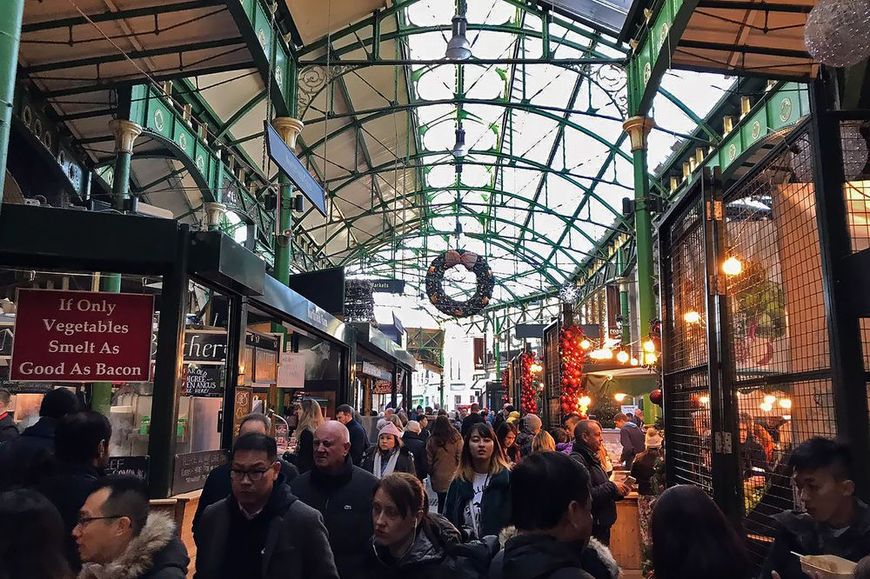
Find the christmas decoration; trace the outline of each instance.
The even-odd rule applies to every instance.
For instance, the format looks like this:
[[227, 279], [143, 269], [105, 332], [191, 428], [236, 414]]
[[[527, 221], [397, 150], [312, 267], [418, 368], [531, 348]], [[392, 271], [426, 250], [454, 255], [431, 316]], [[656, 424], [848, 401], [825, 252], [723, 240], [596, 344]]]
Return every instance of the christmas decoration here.
[[583, 342], [586, 341], [582, 331], [578, 326], [563, 326], [559, 338], [559, 345], [561, 372], [561, 392], [560, 403], [562, 412], [566, 415], [575, 412], [579, 414], [584, 414], [580, 405], [580, 398], [585, 395], [582, 389], [583, 367], [586, 357], [586, 351], [583, 347]]
[[345, 283], [345, 320], [352, 322], [371, 322], [375, 321], [374, 310], [373, 287], [372, 282], [367, 280], [347, 280]]
[[[468, 251], [459, 249], [447, 251], [435, 258], [428, 269], [426, 277], [426, 291], [431, 303], [441, 312], [454, 317], [465, 317], [474, 315], [489, 304], [494, 286], [494, 280], [492, 272], [484, 258]], [[443, 289], [444, 275], [447, 270], [460, 265], [476, 275], [477, 281], [476, 290], [472, 297], [466, 302], [460, 302], [448, 297]]]
[[520, 378], [521, 384], [521, 413], [524, 414], [528, 413], [537, 414], [538, 410], [537, 401], [537, 392], [534, 386], [532, 377], [531, 368], [532, 364], [536, 362], [536, 358], [533, 353], [528, 352], [521, 354], [521, 374]]
[[649, 395], [650, 401], [657, 405], [662, 406], [663, 400], [663, 394], [661, 389], [657, 388], [652, 390]]
[[870, 56], [870, 36], [867, 32], [870, 28], [870, 4], [865, 0], [819, 0], [807, 17], [804, 32], [806, 49], [816, 61], [834, 67], [844, 67], [856, 64]]

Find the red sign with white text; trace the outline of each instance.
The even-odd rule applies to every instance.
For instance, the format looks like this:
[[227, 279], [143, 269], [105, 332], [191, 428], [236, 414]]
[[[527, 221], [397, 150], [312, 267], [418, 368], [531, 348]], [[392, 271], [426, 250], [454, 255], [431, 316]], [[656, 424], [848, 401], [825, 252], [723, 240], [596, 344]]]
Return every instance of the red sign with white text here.
[[10, 381], [67, 382], [146, 382], [150, 380], [152, 327], [154, 300], [152, 295], [112, 293], [20, 289], [18, 293]]

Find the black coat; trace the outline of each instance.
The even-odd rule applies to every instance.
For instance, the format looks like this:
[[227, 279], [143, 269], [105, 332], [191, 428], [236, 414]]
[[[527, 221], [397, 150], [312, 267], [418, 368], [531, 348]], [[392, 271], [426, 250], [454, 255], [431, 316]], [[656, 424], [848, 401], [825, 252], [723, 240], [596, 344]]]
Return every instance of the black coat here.
[[372, 543], [367, 551], [367, 560], [363, 568], [368, 574], [363, 576], [369, 579], [476, 579], [485, 578], [493, 556], [498, 548], [496, 537], [488, 537], [483, 541], [473, 541], [462, 544], [460, 533], [442, 516], [431, 513], [418, 531], [415, 541], [407, 553], [397, 560], [391, 557], [386, 549]]
[[71, 535], [73, 528], [77, 525], [80, 510], [86, 500], [103, 478], [103, 474], [91, 465], [59, 463], [55, 473], [42, 481], [37, 488], [58, 510], [63, 521], [66, 540], [67, 557], [73, 569], [77, 570], [82, 566], [75, 541]]
[[313, 466], [313, 461], [314, 439], [313, 434], [310, 430], [306, 429], [298, 433], [298, 446], [295, 455], [294, 463], [298, 469], [300, 474], [308, 472]]
[[490, 568], [489, 579], [594, 579], [583, 568], [583, 545], [561, 542], [550, 536], [536, 533], [516, 536], [508, 540], [503, 551], [495, 557]]
[[575, 441], [571, 457], [580, 462], [586, 467], [590, 475], [592, 500], [593, 534], [596, 538], [609, 538], [609, 530], [616, 521], [616, 501], [622, 498], [619, 494], [614, 483], [610, 481], [601, 464], [599, 457], [584, 445]]
[[[339, 579], [328, 539], [328, 535], [319, 512], [296, 498], [280, 476], [268, 502], [260, 516], [267, 517], [268, 525], [262, 555], [262, 569], [251, 569], [251, 577], [263, 579]], [[230, 496], [208, 507], [202, 515], [201, 526], [209, 531], [197, 537], [196, 579], [222, 579], [225, 559], [233, 546], [228, 543], [234, 510], [239, 508], [234, 496]]]
[[635, 456], [645, 450], [645, 436], [644, 431], [633, 422], [627, 422], [620, 430], [620, 440], [622, 447], [622, 452], [620, 460], [626, 467], [626, 470], [630, 468]]
[[464, 439], [467, 437], [468, 433], [473, 425], [476, 424], [485, 422], [485, 419], [478, 413], [471, 413], [463, 419], [461, 427], [461, 433]]
[[419, 434], [409, 431], [404, 433], [403, 440], [406, 448], [413, 454], [415, 467], [417, 476], [421, 481], [425, 479], [428, 474], [428, 461], [426, 449], [426, 438]]
[[[481, 515], [479, 523], [480, 531], [480, 536], [496, 535], [508, 524], [511, 512], [510, 481], [510, 471], [506, 469], [492, 477], [483, 493], [481, 504]], [[444, 515], [457, 528], [465, 526], [464, 513], [465, 507], [474, 497], [473, 483], [465, 480], [457, 476], [450, 485], [446, 499]]]
[[49, 417], [42, 417], [37, 423], [27, 428], [20, 436], [5, 444], [0, 445], [0, 489], [16, 487], [32, 487], [53, 470], [54, 454], [54, 443], [57, 420]]
[[4, 412], [0, 421], [0, 443], [11, 441], [19, 436], [19, 431], [11, 414]]
[[351, 447], [350, 454], [354, 465], [360, 466], [365, 452], [369, 445], [368, 436], [363, 426], [355, 420], [351, 420], [347, 425], [350, 436]]
[[[202, 515], [207, 507], [231, 495], [232, 489], [230, 475], [230, 464], [227, 463], [214, 468], [209, 474], [203, 487], [195, 514], [192, 523], [192, 531], [195, 538], [200, 530], [200, 523]], [[300, 474], [295, 466], [279, 458], [283, 480], [288, 484]]]
[[815, 522], [809, 514], [786, 511], [773, 517], [777, 527], [775, 540], [762, 570], [761, 579], [771, 579], [771, 571], [777, 571], [782, 579], [806, 579], [800, 568], [799, 560], [791, 553], [795, 552], [807, 555], [832, 554], [856, 562], [870, 554], [870, 507], [858, 500], [854, 523], [839, 536], [835, 536], [830, 528]]
[[291, 485], [292, 492], [302, 501], [320, 512], [329, 534], [329, 539], [339, 576], [343, 579], [352, 579], [363, 567], [373, 529], [371, 512], [374, 489], [379, 481], [375, 476], [359, 467], [354, 466], [348, 455], [343, 471], [337, 475], [330, 475], [322, 472], [316, 467], [295, 479]]
[[[411, 474], [416, 474], [414, 462], [414, 455], [404, 446], [399, 448], [399, 454], [395, 467], [394, 472], [405, 472]], [[380, 451], [378, 445], [372, 445], [367, 451], [363, 459], [361, 467], [375, 476], [379, 478], [379, 473], [374, 473], [374, 464], [375, 454]]]

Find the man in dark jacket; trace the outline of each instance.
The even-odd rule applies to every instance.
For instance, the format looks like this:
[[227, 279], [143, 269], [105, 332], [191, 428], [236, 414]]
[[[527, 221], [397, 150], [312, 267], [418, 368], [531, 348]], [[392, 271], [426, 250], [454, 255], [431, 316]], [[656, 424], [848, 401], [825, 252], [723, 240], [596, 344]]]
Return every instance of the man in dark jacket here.
[[[227, 463], [214, 468], [208, 476], [204, 485], [192, 523], [192, 530], [195, 537], [200, 530], [200, 523], [202, 515], [207, 507], [231, 495], [231, 488], [230, 464]], [[256, 433], [268, 435], [271, 429], [271, 420], [262, 413], [251, 413], [242, 418], [239, 431], [240, 435], [251, 433]], [[284, 477], [285, 483], [289, 483], [298, 476], [298, 471], [295, 466], [279, 458], [278, 461], [281, 466], [281, 473]]]
[[643, 430], [634, 423], [624, 413], [617, 413], [614, 418], [615, 425], [620, 431], [620, 440], [622, 447], [622, 452], [620, 460], [625, 470], [630, 470], [635, 456], [645, 450], [645, 436]]
[[426, 439], [423, 435], [420, 423], [412, 420], [405, 427], [402, 439], [405, 446], [414, 456], [414, 463], [417, 477], [422, 481], [428, 476], [428, 459], [426, 449]]
[[60, 419], [79, 410], [79, 400], [73, 392], [65, 388], [58, 388], [45, 394], [41, 403], [39, 412], [40, 418], [37, 423], [24, 430], [20, 437], [6, 444], [0, 445], [0, 489], [14, 486], [25, 487], [32, 487], [37, 485], [40, 479], [48, 473], [48, 467], [54, 461], [55, 447], [55, 432]]
[[67, 555], [73, 569], [77, 570], [80, 565], [79, 554], [71, 534], [79, 519], [79, 512], [85, 501], [100, 484], [108, 461], [108, 448], [111, 435], [111, 425], [105, 416], [96, 412], [88, 411], [68, 415], [61, 420], [56, 431], [55, 451], [57, 462], [54, 473], [42, 480], [37, 489], [53, 503], [58, 510], [64, 523], [67, 540]]
[[360, 466], [365, 452], [369, 445], [368, 437], [366, 432], [362, 425], [354, 418], [354, 410], [350, 405], [342, 404], [336, 410], [336, 419], [346, 427], [349, 433], [350, 439], [350, 455], [354, 465]]
[[109, 477], [90, 495], [83, 505], [73, 533], [84, 564], [78, 579], [186, 579], [189, 560], [186, 549], [177, 536], [174, 521], [166, 515], [158, 513], [150, 513], [147, 493], [143, 482], [133, 477]]
[[321, 515], [316, 510], [299, 500], [284, 483], [277, 457], [277, 446], [274, 438], [259, 433], [250, 433], [239, 437], [233, 448], [231, 460], [232, 494], [207, 508], [201, 518], [201, 528], [209, 531], [197, 534], [196, 579], [244, 578], [273, 579], [339, 579]]
[[[505, 543], [504, 550], [495, 557], [490, 569], [489, 579], [591, 579], [583, 567], [583, 553], [592, 531], [590, 476], [582, 465], [561, 453], [536, 453], [527, 457], [513, 469], [511, 476], [511, 520], [515, 525], [517, 533]], [[527, 500], [531, 495], [539, 498], [533, 501]]]
[[372, 499], [378, 480], [374, 475], [353, 464], [349, 454], [351, 445], [347, 428], [337, 421], [329, 421], [322, 424], [314, 433], [314, 468], [292, 482], [291, 489], [298, 498], [321, 513], [329, 535], [329, 539], [339, 576], [343, 579], [358, 577], [364, 565], [368, 544], [373, 532], [372, 521]]
[[11, 402], [11, 395], [9, 391], [5, 389], [0, 389], [0, 444], [13, 440], [19, 436], [19, 431], [12, 416], [7, 409]]
[[855, 562], [870, 554], [870, 508], [856, 497], [853, 475], [853, 461], [850, 450], [845, 444], [830, 439], [816, 437], [803, 442], [794, 449], [789, 459], [793, 472], [794, 481], [807, 512], [787, 511], [773, 517], [778, 527], [776, 537], [762, 571], [761, 579], [770, 579], [776, 572], [781, 579], [807, 579], [794, 552], [806, 555], [832, 554]]
[[471, 406], [469, 415], [462, 420], [461, 431], [463, 438], [466, 438], [471, 426], [478, 423], [485, 422], [485, 420], [480, 413], [480, 407], [478, 403], [473, 403]]
[[589, 473], [591, 482], [592, 508], [593, 526], [591, 535], [605, 545], [609, 545], [611, 528], [616, 520], [616, 501], [620, 500], [628, 494], [630, 487], [622, 483], [609, 481], [600, 461], [598, 453], [602, 445], [602, 432], [600, 424], [593, 420], [582, 420], [575, 426], [575, 439], [571, 456], [585, 466]]

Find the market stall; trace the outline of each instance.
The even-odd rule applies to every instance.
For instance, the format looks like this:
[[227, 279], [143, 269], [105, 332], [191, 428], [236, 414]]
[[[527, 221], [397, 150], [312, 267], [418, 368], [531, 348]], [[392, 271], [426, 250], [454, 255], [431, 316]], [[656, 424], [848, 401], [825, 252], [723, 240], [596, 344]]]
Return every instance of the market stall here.
[[375, 414], [389, 406], [394, 408], [407, 407], [412, 403], [411, 389], [412, 375], [416, 368], [416, 359], [392, 340], [372, 325], [367, 323], [353, 323], [356, 333], [356, 349], [355, 384], [353, 395], [353, 404], [363, 417]]

